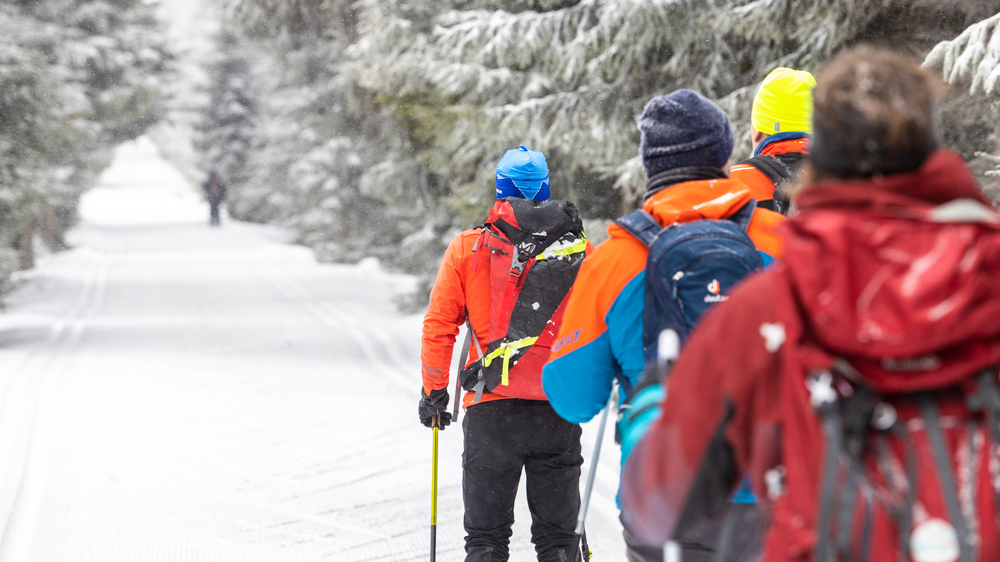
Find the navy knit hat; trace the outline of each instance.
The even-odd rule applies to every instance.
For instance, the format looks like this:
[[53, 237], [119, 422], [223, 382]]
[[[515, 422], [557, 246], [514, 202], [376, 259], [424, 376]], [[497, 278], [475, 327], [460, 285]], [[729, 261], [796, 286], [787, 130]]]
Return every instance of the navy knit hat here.
[[734, 139], [728, 116], [713, 102], [690, 90], [682, 89], [653, 99], [646, 105], [639, 122], [641, 136], [640, 153], [647, 179], [669, 169], [698, 166], [722, 169], [731, 157]]

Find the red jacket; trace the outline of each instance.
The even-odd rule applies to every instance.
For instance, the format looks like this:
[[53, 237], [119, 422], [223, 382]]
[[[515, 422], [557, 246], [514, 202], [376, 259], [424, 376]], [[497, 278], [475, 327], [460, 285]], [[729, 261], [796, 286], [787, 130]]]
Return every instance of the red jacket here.
[[[711, 466], [722, 499], [742, 474], [749, 474], [755, 490], [771, 511], [772, 523], [765, 540], [765, 561], [812, 561], [825, 439], [805, 382], [808, 371], [830, 367], [836, 356], [856, 367], [866, 385], [884, 395], [914, 387], [943, 390], [1000, 360], [1000, 216], [991, 210], [959, 156], [941, 151], [931, 157], [918, 171], [873, 180], [812, 186], [797, 199], [801, 212], [783, 227], [786, 253], [782, 264], [750, 279], [732, 294], [730, 300], [709, 312], [690, 338], [671, 375], [661, 418], [636, 446], [624, 471], [622, 497], [625, 523], [648, 543], [660, 544], [671, 536], [700, 469]], [[997, 445], [982, 447], [983, 455], [963, 457], [964, 444], [974, 443], [964, 423], [944, 427], [954, 472], [965, 478], [962, 512], [976, 514], [969, 526], [977, 531], [976, 561], [1000, 561], [1000, 539], [990, 464], [1000, 461]], [[918, 409], [901, 405], [898, 414], [913, 439], [918, 458], [917, 505], [912, 514], [915, 527], [933, 518], [950, 520]], [[899, 560], [896, 521], [876, 502], [871, 521], [869, 561]], [[958, 419], [967, 412], [960, 400], [941, 403], [942, 418]], [[768, 488], [766, 475], [779, 466], [784, 468], [784, 489]], [[964, 199], [965, 211], [939, 205]], [[859, 550], [861, 528], [854, 528], [852, 549]], [[987, 433], [978, 429], [974, 439], [991, 441]], [[970, 207], [980, 215], [979, 220], [968, 219]], [[964, 213], [961, 223], [946, 217]], [[732, 417], [723, 419], [729, 404]]]

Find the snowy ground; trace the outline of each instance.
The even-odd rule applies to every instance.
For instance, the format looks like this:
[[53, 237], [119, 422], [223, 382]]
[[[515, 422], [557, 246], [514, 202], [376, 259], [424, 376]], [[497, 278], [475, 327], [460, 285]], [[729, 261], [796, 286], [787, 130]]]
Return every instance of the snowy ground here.
[[[419, 316], [398, 316], [390, 301], [393, 295], [409, 288], [411, 279], [382, 273], [374, 262], [354, 266], [318, 265], [309, 250], [290, 244], [278, 229], [231, 222], [216, 230], [207, 227], [207, 207], [173, 167], [160, 158], [147, 138], [120, 147], [113, 165], [80, 205], [84, 222], [70, 237], [75, 249], [45, 258], [10, 298], [0, 324], [0, 561], [185, 561], [426, 560], [428, 545], [431, 434], [417, 421]], [[462, 560], [461, 432], [453, 427], [442, 433], [439, 518], [439, 560]], [[595, 560], [625, 560], [613, 496], [618, 478], [618, 452], [608, 432], [588, 527]], [[521, 497], [511, 560], [533, 560], [527, 509]], [[585, 428], [585, 456], [590, 458], [597, 422]]]

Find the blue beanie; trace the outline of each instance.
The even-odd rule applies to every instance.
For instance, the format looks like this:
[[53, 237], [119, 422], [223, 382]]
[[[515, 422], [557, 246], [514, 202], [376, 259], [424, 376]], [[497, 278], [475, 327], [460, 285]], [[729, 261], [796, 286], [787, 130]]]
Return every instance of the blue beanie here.
[[690, 90], [682, 89], [653, 99], [645, 106], [639, 122], [639, 129], [641, 133], [640, 154], [647, 179], [669, 169], [697, 166], [723, 168], [731, 157], [734, 139], [728, 116], [713, 102]]
[[529, 150], [521, 144], [520, 149], [507, 151], [501, 159], [497, 166], [496, 181], [496, 190], [497, 198], [516, 197], [527, 199], [532, 199], [539, 202], [548, 200], [550, 196], [549, 173], [545, 156], [542, 152]]

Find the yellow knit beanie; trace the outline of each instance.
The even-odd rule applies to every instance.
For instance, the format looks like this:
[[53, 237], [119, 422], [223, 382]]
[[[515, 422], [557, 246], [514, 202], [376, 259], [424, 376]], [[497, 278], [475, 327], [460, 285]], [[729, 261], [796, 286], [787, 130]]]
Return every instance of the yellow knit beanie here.
[[751, 121], [755, 129], [768, 135], [785, 132], [793, 132], [812, 133], [812, 120], [813, 102], [812, 91], [816, 84], [815, 79], [811, 73], [784, 68], [776, 68], [764, 80], [754, 98]]

